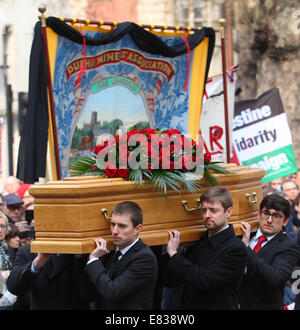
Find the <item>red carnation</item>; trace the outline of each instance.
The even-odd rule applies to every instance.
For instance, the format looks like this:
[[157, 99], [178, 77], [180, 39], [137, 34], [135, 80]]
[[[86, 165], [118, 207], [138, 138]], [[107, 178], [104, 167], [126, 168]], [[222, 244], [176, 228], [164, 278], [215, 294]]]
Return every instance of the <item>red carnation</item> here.
[[120, 177], [124, 178], [128, 178], [130, 174], [130, 171], [127, 169], [118, 169], [117, 172], [117, 176]]
[[107, 176], [110, 177], [116, 177], [117, 175], [118, 170], [117, 169], [113, 169], [108, 167], [106, 167], [104, 171]]
[[169, 137], [173, 135], [180, 134], [181, 134], [181, 131], [177, 129], [170, 129], [166, 131], [166, 135], [167, 133]]

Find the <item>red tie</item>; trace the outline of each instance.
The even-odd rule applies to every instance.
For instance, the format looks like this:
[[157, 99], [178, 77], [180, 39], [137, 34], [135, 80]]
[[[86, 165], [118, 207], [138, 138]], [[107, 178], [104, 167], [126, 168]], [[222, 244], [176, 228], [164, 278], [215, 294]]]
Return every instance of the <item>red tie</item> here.
[[254, 250], [255, 254], [256, 253], [261, 249], [262, 245], [263, 242], [267, 241], [267, 237], [265, 235], [261, 235], [259, 238], [258, 242], [255, 246], [253, 250]]

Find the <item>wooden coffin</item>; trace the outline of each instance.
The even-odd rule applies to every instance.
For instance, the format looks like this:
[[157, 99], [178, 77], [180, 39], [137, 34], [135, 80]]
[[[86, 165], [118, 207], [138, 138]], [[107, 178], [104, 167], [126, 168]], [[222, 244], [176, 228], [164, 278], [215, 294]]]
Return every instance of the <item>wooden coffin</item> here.
[[[34, 219], [36, 234], [36, 238], [31, 245], [32, 252], [58, 253], [71, 253], [80, 254], [89, 253], [94, 249], [95, 245], [93, 238], [102, 237], [108, 241], [108, 247], [112, 247], [109, 221], [105, 217], [101, 210], [106, 208], [108, 217], [114, 205], [122, 201], [131, 200], [137, 202], [142, 208], [144, 216], [143, 232], [139, 235], [145, 243], [151, 246], [155, 245], [168, 244], [168, 229], [175, 229], [181, 231], [181, 241], [186, 242], [198, 240], [205, 229], [197, 200], [200, 196], [210, 185], [205, 184], [198, 194], [185, 193], [181, 195], [169, 189], [167, 199], [159, 192], [153, 190], [151, 185], [144, 185], [136, 187], [132, 182], [117, 178], [112, 179], [86, 176], [84, 177], [69, 177], [60, 181], [50, 181], [45, 184], [35, 184], [30, 187], [30, 194], [35, 197], [34, 214]], [[254, 169], [246, 166], [242, 167], [234, 164], [223, 165], [233, 173], [226, 175], [216, 175], [220, 185], [230, 190], [234, 201], [232, 217], [230, 221], [233, 225], [237, 235], [241, 235], [240, 221], [248, 221], [251, 225], [253, 231], [257, 226], [257, 213], [262, 196], [262, 189], [261, 180], [265, 173], [264, 169]]]

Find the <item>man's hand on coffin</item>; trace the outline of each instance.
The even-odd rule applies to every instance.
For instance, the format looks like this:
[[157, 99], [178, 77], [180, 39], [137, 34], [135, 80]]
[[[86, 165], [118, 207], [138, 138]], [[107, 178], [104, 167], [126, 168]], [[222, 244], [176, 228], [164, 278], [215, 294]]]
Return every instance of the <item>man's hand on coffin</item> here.
[[170, 230], [172, 231], [168, 231], [169, 235], [169, 241], [167, 247], [167, 251], [170, 257], [171, 257], [175, 254], [176, 254], [180, 244], [180, 232], [175, 230]]
[[251, 225], [247, 222], [245, 222], [241, 221], [241, 226], [240, 226], [243, 232], [242, 240], [245, 245], [248, 246], [250, 238], [251, 229]]
[[96, 238], [98, 239], [94, 239], [94, 240], [96, 244], [96, 248], [93, 250], [89, 256], [89, 259], [96, 258], [100, 258], [105, 255], [109, 253], [110, 252], [107, 248], [107, 244], [106, 240], [105, 240], [101, 238]]
[[33, 260], [33, 265], [35, 270], [38, 270], [43, 267], [46, 262], [53, 256], [56, 254], [46, 253], [38, 253], [37, 257]]

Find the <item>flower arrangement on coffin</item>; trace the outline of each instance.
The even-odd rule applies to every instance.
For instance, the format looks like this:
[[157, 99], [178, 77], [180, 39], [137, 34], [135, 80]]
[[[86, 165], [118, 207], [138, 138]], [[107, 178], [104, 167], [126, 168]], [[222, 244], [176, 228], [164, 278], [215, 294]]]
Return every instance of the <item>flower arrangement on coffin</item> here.
[[92, 175], [97, 175], [109, 177], [120, 177], [125, 179], [134, 181], [135, 185], [141, 185], [145, 183], [151, 184], [167, 197], [168, 187], [180, 193], [184, 190], [195, 193], [202, 187], [201, 181], [202, 177], [209, 183], [213, 185], [218, 182], [213, 173], [220, 173], [225, 174], [230, 172], [224, 168], [219, 166], [217, 162], [211, 162], [211, 156], [208, 151], [204, 152], [203, 145], [203, 139], [200, 138], [198, 143], [182, 134], [180, 130], [172, 129], [162, 131], [155, 129], [145, 129], [133, 129], [123, 134], [117, 134], [95, 146], [92, 156], [85, 156], [81, 157], [70, 165], [71, 176]]

